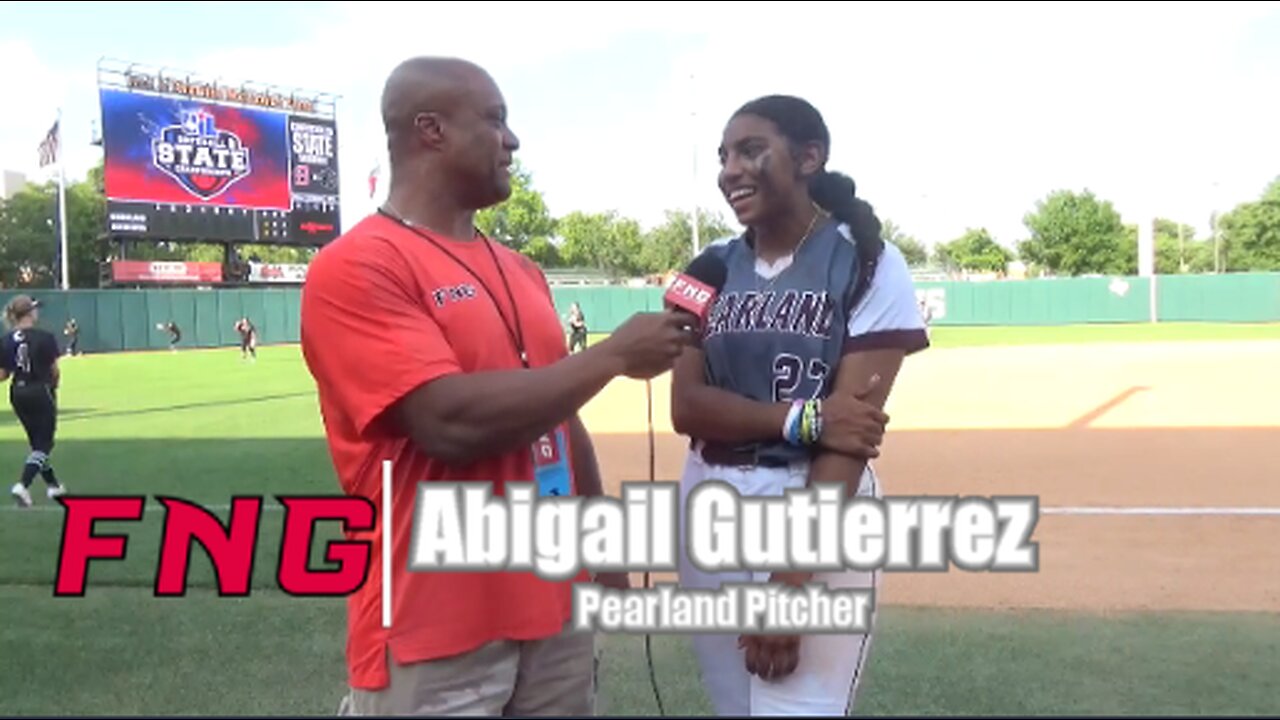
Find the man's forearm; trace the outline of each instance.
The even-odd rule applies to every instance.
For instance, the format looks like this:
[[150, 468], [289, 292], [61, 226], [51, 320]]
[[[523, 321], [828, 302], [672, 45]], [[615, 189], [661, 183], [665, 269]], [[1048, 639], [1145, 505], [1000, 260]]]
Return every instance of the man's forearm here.
[[414, 442], [427, 454], [455, 465], [467, 464], [485, 456], [498, 455], [531, 443], [574, 414], [621, 372], [621, 367], [608, 352], [587, 350], [545, 367], [528, 370], [494, 371], [451, 375], [432, 382], [408, 396], [401, 407], [400, 416]]

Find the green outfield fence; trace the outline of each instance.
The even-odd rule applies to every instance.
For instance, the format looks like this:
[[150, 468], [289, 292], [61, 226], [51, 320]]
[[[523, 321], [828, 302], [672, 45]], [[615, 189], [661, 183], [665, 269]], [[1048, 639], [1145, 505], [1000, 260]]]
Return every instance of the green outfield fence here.
[[1280, 273], [1266, 274], [1188, 275], [1046, 279], [986, 282], [918, 282], [917, 295], [925, 299], [933, 311], [933, 325], [1052, 325], [1098, 323], [1169, 322], [1280, 322]]
[[[1152, 278], [1131, 276], [991, 281], [987, 282], [945, 281], [917, 281], [916, 294], [929, 305], [933, 326], [1035, 326], [1102, 323], [1179, 322], [1280, 322], [1280, 273], [1243, 274], [1156, 276], [1153, 293]], [[656, 288], [555, 288], [556, 305], [563, 317], [573, 301], [580, 303], [592, 332], [609, 332], [635, 311], [659, 309], [663, 292]]]
[[[54, 333], [65, 346], [63, 327], [68, 319], [74, 317], [79, 327], [79, 350], [88, 353], [168, 348], [169, 334], [155, 326], [173, 320], [183, 333], [179, 347], [214, 347], [239, 344], [239, 336], [233, 325], [242, 316], [250, 317], [258, 330], [259, 344], [298, 342], [300, 291], [296, 288], [199, 290], [175, 289], [117, 290], [35, 290], [23, 291], [41, 301], [40, 326]], [[2, 296], [5, 304], [16, 292], [6, 290]]]
[[[1153, 293], [1152, 278], [1130, 276], [978, 282], [917, 282], [917, 294], [932, 310], [932, 324], [941, 326], [1044, 325], [1156, 322], [1280, 322], [1280, 273], [1157, 276]], [[60, 336], [67, 318], [76, 317], [80, 328], [80, 349], [86, 353], [167, 348], [169, 336], [155, 326], [173, 319], [183, 331], [181, 347], [215, 347], [239, 344], [233, 323], [241, 316], [249, 316], [257, 326], [261, 344], [298, 342], [300, 288], [200, 290], [174, 289], [122, 290], [36, 290], [28, 292], [42, 301], [41, 325]], [[554, 287], [555, 303], [563, 319], [574, 301], [582, 306], [591, 332], [609, 332], [635, 312], [660, 309], [662, 289], [610, 287]], [[0, 293], [6, 303], [14, 290]]]

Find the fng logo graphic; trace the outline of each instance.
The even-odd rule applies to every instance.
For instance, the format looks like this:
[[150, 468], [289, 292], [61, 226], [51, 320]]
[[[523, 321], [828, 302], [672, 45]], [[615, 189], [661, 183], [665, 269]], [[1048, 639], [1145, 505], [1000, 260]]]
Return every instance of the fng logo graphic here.
[[216, 128], [213, 116], [203, 111], [186, 112], [180, 125], [167, 126], [161, 130], [160, 137], [152, 142], [153, 164], [173, 178], [189, 192], [203, 200], [209, 200], [223, 193], [236, 182], [251, 173], [249, 150], [233, 132]]
[[677, 278], [671, 286], [670, 293], [674, 296], [683, 297], [701, 305], [708, 303], [711, 298], [711, 291], [704, 287], [700, 287], [692, 282], [684, 278]]
[[476, 289], [473, 285], [467, 284], [462, 285], [438, 288], [433, 291], [432, 295], [437, 307], [444, 307], [447, 302], [455, 302], [472, 299], [476, 298]]

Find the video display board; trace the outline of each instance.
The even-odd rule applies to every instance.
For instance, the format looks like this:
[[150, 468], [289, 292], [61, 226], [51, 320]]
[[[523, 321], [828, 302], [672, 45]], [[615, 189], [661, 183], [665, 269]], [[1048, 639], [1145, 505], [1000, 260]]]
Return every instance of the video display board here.
[[200, 86], [149, 76], [131, 75], [126, 87], [100, 87], [108, 230], [113, 236], [178, 241], [224, 241], [281, 244], [323, 245], [339, 234], [339, 190], [336, 122], [306, 111], [309, 104], [289, 98], [205, 85]]

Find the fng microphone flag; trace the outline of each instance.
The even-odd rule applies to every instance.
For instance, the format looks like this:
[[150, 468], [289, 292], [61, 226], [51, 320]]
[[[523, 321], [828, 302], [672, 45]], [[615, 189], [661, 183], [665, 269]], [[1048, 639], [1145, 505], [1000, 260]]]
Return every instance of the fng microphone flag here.
[[664, 294], [664, 304], [669, 308], [685, 311], [697, 318], [699, 329], [704, 326], [714, 301], [727, 280], [727, 267], [721, 259], [713, 255], [704, 253], [693, 260], [684, 272], [678, 275]]

